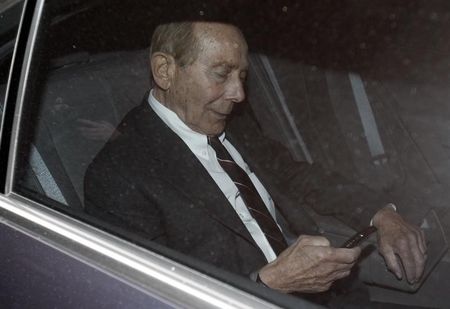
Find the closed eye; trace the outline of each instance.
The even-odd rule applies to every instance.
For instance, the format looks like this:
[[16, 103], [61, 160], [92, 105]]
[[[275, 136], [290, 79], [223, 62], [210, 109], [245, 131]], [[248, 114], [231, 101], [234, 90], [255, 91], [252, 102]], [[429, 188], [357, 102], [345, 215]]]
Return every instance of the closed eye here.
[[227, 78], [228, 74], [229, 73], [223, 72], [215, 72], [215, 75], [220, 78]]

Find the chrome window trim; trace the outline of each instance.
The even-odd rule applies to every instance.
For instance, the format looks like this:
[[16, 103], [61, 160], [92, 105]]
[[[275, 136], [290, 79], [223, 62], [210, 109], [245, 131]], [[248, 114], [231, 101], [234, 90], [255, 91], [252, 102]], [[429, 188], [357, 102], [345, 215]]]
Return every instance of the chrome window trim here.
[[[11, 139], [9, 152], [7, 173], [5, 187], [5, 194], [8, 195], [12, 190], [14, 179], [14, 168], [16, 161], [17, 149], [21, 117], [25, 92], [28, 83], [29, 71], [32, 59], [33, 52], [35, 44], [44, 4], [44, 0], [38, 0], [35, 8], [25, 51], [21, 73], [19, 84], [16, 104], [14, 116], [14, 121], [11, 134]], [[25, 11], [30, 2], [28, 0], [24, 3], [24, 7], [23, 11]], [[24, 15], [22, 17], [21, 23], [18, 30], [21, 31], [22, 29]], [[15, 66], [15, 62], [11, 64]], [[12, 60], [16, 62], [16, 59]]]
[[[29, 71], [44, 6], [44, 0], [37, 0], [30, 31], [25, 52], [19, 85], [13, 124], [5, 190], [5, 195], [0, 195], [0, 221], [28, 234], [32, 234], [37, 239], [104, 271], [115, 273], [118, 278], [134, 284], [145, 291], [153, 293], [169, 301], [187, 307], [249, 308], [277, 308], [276, 306], [257, 297], [173, 261], [163, 256], [139, 247], [42, 205], [12, 192], [14, 180], [14, 168], [16, 161], [19, 131], [24, 102], [25, 90], [29, 82]], [[89, 257], [80, 251], [80, 247], [88, 249], [94, 254]], [[40, 226], [41, 232], [31, 232]], [[21, 219], [19, 224], [17, 218]], [[123, 267], [113, 267], [119, 265]]]

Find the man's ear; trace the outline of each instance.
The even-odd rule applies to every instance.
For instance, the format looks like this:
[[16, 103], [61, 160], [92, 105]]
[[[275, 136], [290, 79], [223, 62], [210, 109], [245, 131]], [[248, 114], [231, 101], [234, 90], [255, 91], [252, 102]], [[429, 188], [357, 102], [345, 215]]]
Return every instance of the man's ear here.
[[171, 85], [172, 80], [174, 75], [176, 65], [175, 60], [172, 56], [161, 52], [157, 52], [152, 54], [151, 59], [151, 67], [153, 78], [158, 87], [164, 90], [168, 90]]

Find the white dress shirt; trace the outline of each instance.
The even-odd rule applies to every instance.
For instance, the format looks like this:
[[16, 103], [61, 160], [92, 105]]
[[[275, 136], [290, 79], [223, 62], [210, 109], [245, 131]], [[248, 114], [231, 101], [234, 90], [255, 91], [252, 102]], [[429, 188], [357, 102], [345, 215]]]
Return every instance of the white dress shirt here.
[[[258, 224], [249, 212], [244, 202], [240, 196], [238, 189], [231, 179], [218, 162], [215, 151], [208, 143], [207, 136], [196, 132], [191, 129], [172, 111], [160, 103], [153, 95], [153, 89], [149, 96], [148, 101], [151, 107], [164, 123], [182, 139], [212, 177], [242, 221], [256, 243], [264, 254], [268, 262], [274, 261], [276, 255]], [[247, 173], [273, 218], [275, 219], [275, 209], [273, 200], [254, 173], [249, 168], [241, 156], [233, 146], [226, 138], [223, 132], [219, 138], [236, 163]]]

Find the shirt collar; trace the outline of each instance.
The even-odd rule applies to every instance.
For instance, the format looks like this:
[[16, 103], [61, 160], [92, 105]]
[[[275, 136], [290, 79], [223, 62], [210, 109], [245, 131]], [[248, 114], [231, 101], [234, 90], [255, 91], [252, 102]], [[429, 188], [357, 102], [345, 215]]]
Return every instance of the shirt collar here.
[[[209, 160], [208, 149], [208, 143], [207, 136], [203, 134], [196, 132], [190, 128], [179, 118], [177, 114], [165, 106], [156, 99], [153, 94], [153, 89], [149, 93], [148, 101], [150, 106], [166, 125], [180, 137], [187, 145], [195, 155]], [[217, 137], [223, 142], [225, 139], [225, 133], [223, 133]]]

